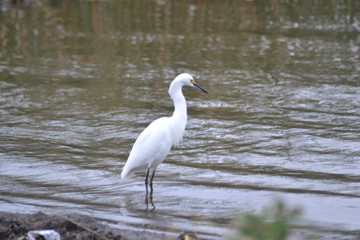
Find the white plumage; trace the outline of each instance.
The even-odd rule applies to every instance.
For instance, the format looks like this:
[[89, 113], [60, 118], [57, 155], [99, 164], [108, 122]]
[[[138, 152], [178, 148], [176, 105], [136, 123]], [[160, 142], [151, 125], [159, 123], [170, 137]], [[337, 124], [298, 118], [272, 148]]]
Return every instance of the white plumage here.
[[186, 101], [182, 91], [182, 86], [194, 86], [206, 93], [208, 92], [196, 84], [196, 83], [191, 75], [187, 73], [182, 73], [175, 78], [170, 85], [168, 92], [173, 101], [175, 108], [172, 117], [163, 117], [156, 120], [149, 125], [139, 136], [135, 142], [121, 174], [121, 178], [131, 177], [134, 173], [134, 172], [146, 170], [147, 174], [145, 181], [146, 189], [147, 191], [147, 183], [149, 171], [153, 171], [150, 183], [151, 189], [152, 192], [152, 181], [157, 167], [165, 158], [169, 152], [172, 146], [178, 145], [182, 138], [184, 133], [187, 120], [187, 110]]

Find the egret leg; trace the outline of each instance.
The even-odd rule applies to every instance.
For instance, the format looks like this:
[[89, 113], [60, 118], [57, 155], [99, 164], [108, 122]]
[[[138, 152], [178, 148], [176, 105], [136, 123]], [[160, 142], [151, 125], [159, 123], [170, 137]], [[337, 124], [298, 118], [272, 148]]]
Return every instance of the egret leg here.
[[[152, 184], [155, 173], [155, 169], [153, 172], [149, 183], [148, 180], [149, 176], [150, 168], [149, 168], [146, 175], [145, 182], [146, 192], [145, 203], [147, 207], [146, 210], [148, 210], [149, 200], [152, 207], [151, 211], [155, 209], [155, 206], [153, 202], [153, 188]], [[150, 183], [150, 193], [149, 195], [148, 186]]]
[[[145, 180], [146, 194], [148, 193], [148, 178], [150, 170], [150, 167], [147, 172]], [[151, 188], [152, 190], [152, 187]]]
[[156, 172], [155, 168], [154, 170], [151, 177], [150, 182], [150, 192], [152, 196], [153, 190], [153, 181], [155, 174], [155, 170]]
[[149, 186], [150, 184], [150, 193], [148, 197], [151, 205], [152, 205], [152, 209], [150, 211], [156, 210], [154, 209], [156, 208], [153, 202], [153, 181], [155, 174], [155, 170], [156, 172], [155, 168], [152, 173], [152, 175], [150, 179]]

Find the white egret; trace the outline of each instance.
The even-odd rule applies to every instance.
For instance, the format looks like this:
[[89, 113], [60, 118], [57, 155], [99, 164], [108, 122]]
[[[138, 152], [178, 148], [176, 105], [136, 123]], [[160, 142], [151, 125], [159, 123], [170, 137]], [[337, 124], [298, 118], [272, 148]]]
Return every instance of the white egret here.
[[153, 171], [150, 179], [150, 190], [152, 194], [152, 184], [156, 169], [158, 166], [165, 158], [169, 152], [172, 146], [177, 146], [182, 139], [187, 121], [187, 107], [185, 98], [182, 92], [182, 86], [192, 86], [197, 88], [206, 93], [209, 93], [198, 85], [190, 74], [186, 73], [182, 73], [175, 78], [171, 83], [168, 92], [174, 103], [174, 111], [172, 117], [162, 117], [152, 122], [139, 136], [135, 142], [121, 174], [121, 178], [131, 177], [135, 172], [140, 171], [147, 170], [145, 181], [146, 192], [148, 192], [148, 182], [149, 172]]

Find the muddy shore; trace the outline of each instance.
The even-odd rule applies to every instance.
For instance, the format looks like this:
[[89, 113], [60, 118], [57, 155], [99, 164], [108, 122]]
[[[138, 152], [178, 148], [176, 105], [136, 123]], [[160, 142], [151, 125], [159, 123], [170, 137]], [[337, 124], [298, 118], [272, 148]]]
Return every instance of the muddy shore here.
[[[38, 230], [51, 229], [57, 231], [60, 235], [62, 240], [96, 240], [100, 239], [123, 240], [148, 240], [153, 239], [162, 240], [185, 239], [184, 234], [179, 233], [178, 237], [171, 235], [155, 233], [145, 230], [141, 231], [129, 230], [114, 228], [102, 223], [100, 223], [92, 217], [74, 214], [64, 216], [50, 215], [40, 212], [33, 214], [25, 214], [0, 212], [0, 240], [24, 240], [27, 233], [33, 230]], [[194, 240], [198, 238], [190, 238]]]

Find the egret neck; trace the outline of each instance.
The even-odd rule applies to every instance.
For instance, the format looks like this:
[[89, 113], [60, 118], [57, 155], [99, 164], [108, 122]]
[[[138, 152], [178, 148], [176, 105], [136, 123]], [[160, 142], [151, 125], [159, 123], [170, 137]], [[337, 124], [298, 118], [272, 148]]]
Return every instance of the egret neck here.
[[184, 96], [182, 92], [182, 87], [183, 85], [179, 82], [174, 81], [171, 85], [169, 89], [169, 94], [174, 104], [174, 109], [175, 107], [173, 114], [171, 118], [173, 121], [172, 127], [171, 131], [174, 133], [173, 144], [175, 146], [179, 144], [181, 140], [185, 130], [187, 119], [187, 110], [186, 101]]

